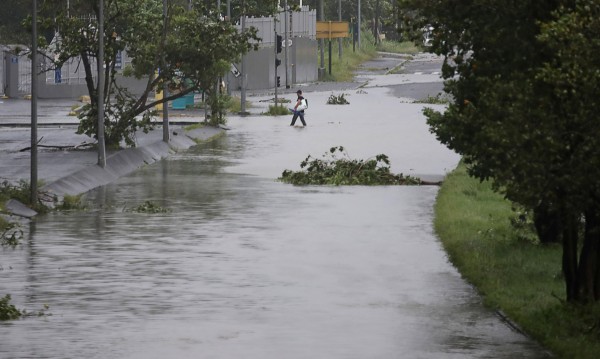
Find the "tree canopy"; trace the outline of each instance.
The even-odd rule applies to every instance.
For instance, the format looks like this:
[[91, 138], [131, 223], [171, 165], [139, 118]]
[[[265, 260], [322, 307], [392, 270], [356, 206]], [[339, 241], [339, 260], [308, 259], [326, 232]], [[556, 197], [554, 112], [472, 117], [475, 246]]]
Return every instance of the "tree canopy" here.
[[[208, 4], [200, 0], [192, 0], [191, 9], [185, 1], [169, 1], [167, 17], [163, 17], [163, 3], [152, 0], [105, 0], [105, 22], [104, 27], [105, 61], [103, 65], [106, 87], [103, 95], [106, 106], [105, 121], [105, 137], [109, 145], [116, 145], [123, 140], [129, 145], [133, 145], [133, 135], [138, 128], [148, 130], [153, 109], [156, 104], [171, 100], [200, 89], [206, 91], [213, 102], [217, 102], [218, 94], [211, 84], [216, 83], [217, 78], [227, 71], [231, 63], [238, 61], [243, 54], [257, 47], [258, 41], [255, 29], [251, 28], [241, 33], [229, 22], [223, 20], [215, 10], [216, 4]], [[62, 6], [62, 0], [46, 0], [43, 4], [40, 28], [57, 30], [58, 40], [50, 50], [57, 54], [54, 65], [58, 67], [71, 58], [79, 58], [86, 75], [86, 82], [92, 103], [80, 113], [81, 123], [78, 131], [95, 137], [97, 131], [97, 83], [94, 79], [93, 66], [98, 56], [98, 45], [97, 20], [99, 11], [97, 2], [86, 0], [71, 0], [69, 8]], [[124, 70], [122, 74], [146, 80], [144, 93], [137, 98], [117, 83], [116, 57], [120, 51], [126, 51], [131, 60], [131, 66]], [[149, 99], [149, 93], [161, 88], [166, 81], [174, 88], [168, 97], [159, 100]], [[220, 121], [220, 117], [213, 113], [213, 119]], [[211, 107], [212, 112], [219, 109]], [[141, 119], [135, 117], [142, 115]]]
[[481, 0], [459, 1], [403, 0], [402, 7], [418, 15], [407, 20], [416, 28], [429, 24], [435, 28], [432, 51], [445, 56], [443, 71], [446, 91], [455, 99], [443, 113], [429, 109], [425, 112], [431, 129], [441, 142], [463, 155], [472, 175], [484, 180], [491, 179], [496, 190], [503, 192], [507, 198], [534, 210], [537, 228], [542, 240], [557, 239], [563, 242], [563, 268], [566, 284], [566, 296], [569, 301], [600, 301], [600, 194], [598, 184], [600, 153], [599, 93], [600, 89], [600, 58], [598, 34], [600, 3], [591, 0], [551, 1], [503, 1]]

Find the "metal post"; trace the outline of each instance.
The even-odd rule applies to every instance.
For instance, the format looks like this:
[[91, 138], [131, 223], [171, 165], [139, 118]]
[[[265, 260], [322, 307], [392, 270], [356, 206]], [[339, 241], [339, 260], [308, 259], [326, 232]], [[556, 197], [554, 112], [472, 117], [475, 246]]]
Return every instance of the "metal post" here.
[[284, 15], [285, 13], [284, 22], [284, 28], [285, 26], [284, 35], [284, 56], [285, 76], [285, 80], [286, 88], [290, 88], [290, 85], [288, 79], [288, 30], [289, 32], [288, 25], [288, 18], [290, 14], [289, 9], [287, 4], [287, 0], [284, 0]]
[[[231, 4], [230, 0], [227, 0], [227, 8], [226, 13], [227, 21], [231, 22]], [[228, 74], [226, 77], [227, 81], [227, 93], [230, 97], [231, 96], [230, 77], [232, 77]]]
[[106, 167], [106, 152], [105, 147], [104, 124], [104, 89], [105, 85], [104, 70], [104, 0], [99, 0], [98, 36], [98, 42], [99, 46], [97, 63], [98, 71], [98, 88], [97, 92], [98, 114], [97, 113], [98, 121], [98, 165], [103, 168]]
[[328, 42], [330, 43], [328, 45], [329, 55], [328, 63], [329, 67], [329, 73], [331, 76], [332, 72], [332, 42], [331, 37]]
[[358, 0], [358, 14], [357, 21], [358, 27], [357, 34], [358, 44], [359, 50], [361, 47], [361, 0]]
[[[247, 77], [245, 68], [246, 56], [244, 55], [242, 56], [241, 65], [242, 82], [241, 89], [241, 115], [246, 115], [246, 85]], [[245, 26], [246, 11], [245, 10], [245, 2], [246, 1], [242, 0], [242, 11], [241, 28], [241, 32], [244, 33], [246, 29]]]
[[38, 176], [37, 167], [37, 95], [38, 97], [37, 89], [38, 85], [37, 80], [37, 23], [37, 0], [33, 0], [32, 7], [32, 70], [31, 77], [32, 81], [31, 86], [31, 145], [30, 192], [30, 200], [32, 205], [37, 203], [37, 180]]
[[278, 60], [277, 53], [277, 22], [275, 21], [273, 22], [274, 26], [274, 34], [275, 44], [274, 48], [275, 58], [275, 69], [274, 74], [275, 74], [274, 78], [275, 90], [275, 107], [279, 106], [278, 105], [278, 92], [277, 79], [278, 73], [277, 58]]
[[[338, 0], [338, 21], [342, 22], [342, 15], [341, 0]], [[342, 59], [342, 38], [338, 38], [339, 55], [339, 59]]]
[[[320, 53], [320, 58], [321, 56], [320, 63], [320, 69], [324, 69], [325, 66], [324, 61], [324, 39], [319, 39]], [[325, 21], [324, 12], [323, 0], [319, 0], [319, 20], [321, 21]]]
[[[162, 70], [165, 71], [166, 69], [166, 54], [164, 53], [166, 45], [167, 37], [166, 35], [167, 31], [168, 4], [168, 0], [163, 0], [163, 27], [164, 25], [163, 34], [163, 47], [162, 66]], [[168, 143], [170, 140], [169, 117], [168, 110], [168, 101], [163, 103], [163, 141]], [[163, 84], [163, 100], [169, 96], [168, 87], [168, 82], [166, 78]]]

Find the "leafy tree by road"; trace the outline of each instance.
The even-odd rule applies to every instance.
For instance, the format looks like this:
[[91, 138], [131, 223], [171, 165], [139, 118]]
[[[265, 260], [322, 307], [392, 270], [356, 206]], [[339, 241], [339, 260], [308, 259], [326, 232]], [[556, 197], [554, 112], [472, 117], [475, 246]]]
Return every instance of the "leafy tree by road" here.
[[[193, 91], [201, 89], [207, 93], [211, 103], [212, 120], [216, 124], [223, 120], [218, 108], [219, 94], [213, 83], [228, 70], [230, 63], [238, 61], [243, 54], [256, 47], [258, 43], [255, 29], [251, 28], [243, 33], [238, 32], [230, 22], [222, 21], [215, 10], [216, 3], [207, 5], [205, 1], [193, 0], [191, 10], [184, 1], [169, 1], [167, 21], [163, 17], [162, 1], [149, 0], [105, 0], [105, 16], [104, 33], [105, 53], [104, 74], [106, 87], [103, 95], [106, 106], [105, 121], [105, 137], [108, 145], [116, 145], [123, 140], [129, 145], [134, 145], [133, 136], [137, 128], [148, 129], [153, 108], [158, 104], [175, 99]], [[97, 19], [99, 11], [97, 2], [81, 0], [71, 0], [69, 10], [58, 0], [46, 0], [43, 4], [40, 28], [57, 30], [61, 37], [53, 49], [58, 55], [54, 65], [58, 67], [70, 59], [80, 57], [91, 102], [80, 114], [81, 123], [78, 131], [95, 137], [97, 132], [97, 82], [93, 78], [93, 65], [98, 55]], [[142, 96], [136, 97], [117, 82], [116, 56], [124, 49], [132, 60], [131, 65], [122, 73], [147, 81]], [[162, 86], [166, 80], [172, 90], [168, 97], [158, 100], [150, 99], [149, 94]], [[141, 120], [135, 118], [139, 115], [143, 116]]]
[[600, 125], [598, 108], [600, 95], [600, 44], [598, 38], [600, 3], [591, 0], [521, 1], [517, 2], [484, 0], [457, 1], [403, 0], [403, 7], [418, 14], [411, 21], [415, 29], [430, 23], [435, 29], [432, 50], [445, 56], [443, 75], [446, 80], [445, 89], [455, 99], [443, 113], [426, 110], [429, 125], [440, 141], [463, 155], [471, 174], [481, 179], [492, 179], [496, 190], [503, 192], [507, 198], [534, 210], [537, 228], [542, 240], [560, 239], [563, 244], [563, 268], [567, 301], [587, 302], [600, 300], [600, 189], [597, 179], [600, 174]]

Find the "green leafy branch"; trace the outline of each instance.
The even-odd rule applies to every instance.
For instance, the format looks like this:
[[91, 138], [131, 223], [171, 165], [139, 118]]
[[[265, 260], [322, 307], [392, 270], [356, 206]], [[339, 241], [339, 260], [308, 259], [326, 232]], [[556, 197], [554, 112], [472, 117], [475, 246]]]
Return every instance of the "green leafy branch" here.
[[384, 154], [380, 154], [372, 158], [364, 160], [356, 160], [349, 157], [343, 146], [339, 146], [330, 148], [329, 152], [325, 153], [322, 159], [313, 158], [310, 154], [306, 159], [301, 162], [300, 167], [304, 170], [298, 171], [284, 170], [279, 180], [283, 182], [298, 185], [413, 185], [419, 185], [424, 183], [418, 178], [401, 174], [393, 174], [390, 170], [390, 162], [388, 156]]

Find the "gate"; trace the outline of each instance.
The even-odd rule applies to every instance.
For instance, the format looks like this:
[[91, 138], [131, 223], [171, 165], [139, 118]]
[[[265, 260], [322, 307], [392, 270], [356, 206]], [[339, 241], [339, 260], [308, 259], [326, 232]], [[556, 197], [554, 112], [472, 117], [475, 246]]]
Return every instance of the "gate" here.
[[20, 55], [18, 58], [19, 65], [18, 68], [19, 75], [18, 76], [18, 92], [22, 95], [31, 94], [31, 74], [32, 62], [28, 55]]

